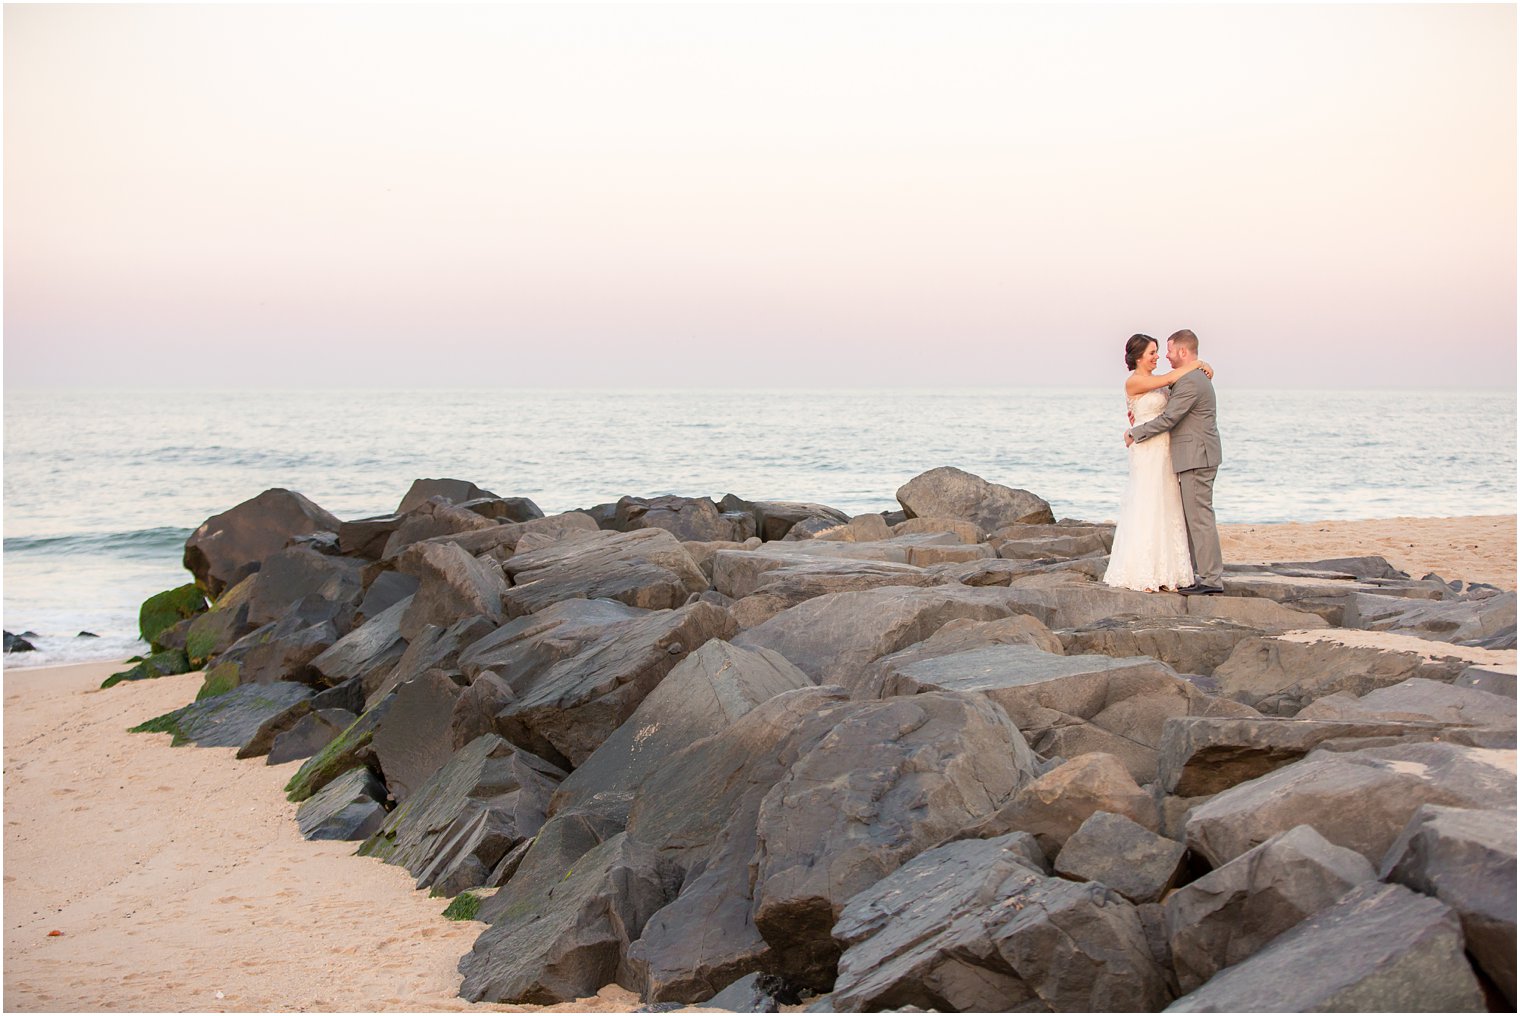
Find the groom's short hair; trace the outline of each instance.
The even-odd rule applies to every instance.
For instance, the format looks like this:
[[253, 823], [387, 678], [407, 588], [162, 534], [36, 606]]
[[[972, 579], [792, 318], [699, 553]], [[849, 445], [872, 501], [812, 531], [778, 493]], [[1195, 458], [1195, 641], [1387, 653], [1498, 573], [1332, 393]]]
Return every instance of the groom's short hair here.
[[1198, 338], [1191, 330], [1182, 329], [1169, 336], [1167, 342], [1172, 345], [1185, 347], [1196, 357], [1198, 349]]

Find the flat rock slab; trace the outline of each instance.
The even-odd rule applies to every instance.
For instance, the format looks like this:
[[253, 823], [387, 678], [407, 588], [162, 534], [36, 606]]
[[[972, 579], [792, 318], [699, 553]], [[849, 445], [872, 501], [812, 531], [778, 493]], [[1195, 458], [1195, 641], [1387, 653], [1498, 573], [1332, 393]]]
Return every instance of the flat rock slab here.
[[1454, 686], [1475, 689], [1506, 697], [1514, 700], [1517, 696], [1516, 665], [1477, 665], [1466, 668], [1453, 683]]
[[837, 1012], [881, 1012], [909, 1006], [936, 1011], [1154, 1011], [1168, 1000], [1164, 973], [1151, 957], [1137, 909], [1104, 888], [1048, 878], [1030, 864], [1018, 834], [991, 840], [960, 841], [924, 852], [881, 881], [850, 899], [833, 931], [843, 950], [831, 1002]]
[[1514, 699], [1473, 688], [1419, 678], [1412, 678], [1395, 685], [1375, 690], [1357, 698], [1342, 693], [1317, 700], [1299, 713], [1300, 717], [1356, 721], [1399, 721], [1437, 724], [1449, 727], [1486, 727], [1514, 730], [1516, 726], [1516, 708]]
[[1153, 617], [1124, 615], [1104, 619], [1089, 627], [1063, 630], [1057, 633], [1066, 655], [1097, 654], [1115, 657], [1147, 656], [1162, 661], [1181, 673], [1209, 675], [1230, 656], [1240, 641], [1264, 633], [1259, 628], [1224, 619], [1180, 615]]
[[174, 744], [193, 743], [203, 747], [244, 747], [269, 719], [309, 700], [314, 694], [312, 688], [284, 681], [269, 684], [243, 685], [223, 694], [199, 700], [134, 729], [145, 732], [163, 731], [174, 734]]
[[1183, 844], [1160, 836], [1126, 817], [1105, 812], [1097, 812], [1086, 820], [1067, 841], [1054, 861], [1055, 873], [1076, 881], [1101, 883], [1135, 904], [1157, 902], [1177, 881], [1186, 849]]
[[1035, 618], [1028, 615], [1015, 615], [991, 621], [982, 621], [966, 618], [949, 621], [928, 638], [877, 660], [868, 667], [864, 675], [851, 689], [856, 698], [881, 698], [897, 695], [918, 693], [924, 686], [909, 671], [919, 663], [959, 653], [1001, 645], [1028, 645], [1059, 656], [1062, 650], [1059, 638]]
[[1167, 1012], [1450, 1011], [1485, 1011], [1482, 992], [1464, 956], [1461, 928], [1455, 915], [1447, 905], [1399, 886], [1372, 884], [1351, 891], [1336, 904], [1290, 929], [1248, 960], [1220, 972], [1206, 984], [1167, 1007]]
[[1302, 825], [1279, 834], [1171, 894], [1165, 902], [1165, 924], [1173, 966], [1182, 991], [1191, 992], [1208, 981], [1219, 971], [1248, 959], [1282, 933], [1332, 905], [1353, 887], [1376, 880], [1373, 867], [1360, 853], [1329, 843], [1310, 826]]
[[1201, 797], [1215, 794], [1298, 761], [1317, 748], [1343, 751], [1385, 746], [1404, 741], [1444, 740], [1448, 727], [1440, 723], [1378, 718], [1368, 715], [1330, 719], [1311, 718], [1308, 709], [1295, 718], [1269, 717], [1177, 717], [1166, 721], [1158, 760], [1157, 784], [1163, 792], [1181, 797]]
[[386, 796], [384, 784], [366, 767], [358, 767], [344, 773], [298, 807], [296, 817], [302, 836], [312, 840], [362, 840], [377, 831], [385, 821], [387, 813], [384, 803]]
[[1512, 806], [1515, 795], [1515, 751], [1472, 748], [1443, 743], [1424, 743], [1340, 753], [1317, 751], [1298, 762], [1218, 794], [1193, 809], [1185, 826], [1188, 845], [1218, 867], [1278, 833], [1308, 823], [1329, 841], [1359, 852], [1378, 864], [1420, 804], [1484, 808]]
[[744, 627], [754, 627], [784, 610], [810, 599], [833, 593], [871, 589], [887, 586], [927, 586], [944, 584], [942, 579], [916, 566], [877, 561], [863, 561], [844, 559], [826, 559], [801, 562], [764, 572], [759, 576], [752, 591], [740, 600], [745, 606], [734, 608]]
[[1516, 1000], [1516, 816], [1514, 810], [1488, 811], [1421, 805], [1382, 862], [1382, 878], [1441, 900], [1457, 913], [1463, 928], [1467, 951], [1513, 1005]]
[[1118, 659], [1098, 655], [1058, 656], [1027, 645], [998, 645], [926, 660], [899, 668], [899, 684], [906, 690], [910, 683], [921, 689], [938, 688], [981, 693], [1005, 709], [1036, 751], [1047, 757], [1059, 755], [1068, 758], [1091, 751], [1104, 751], [1122, 759], [1138, 783], [1154, 779], [1166, 719], [1180, 716], [1252, 713], [1235, 703], [1212, 698], [1180, 678], [1168, 666], [1146, 657]]
[[562, 600], [606, 598], [644, 609], [668, 609], [683, 605], [691, 593], [709, 589], [707, 578], [674, 535], [661, 529], [644, 529], [627, 533], [603, 532], [570, 537], [544, 549], [517, 553], [505, 565], [514, 585], [506, 595], [506, 609], [511, 618], [534, 613]]
[[854, 687], [871, 661], [926, 639], [948, 621], [963, 618], [986, 621], [1006, 617], [1016, 612], [1007, 605], [1005, 592], [952, 586], [914, 588], [893, 586], [857, 592], [842, 592], [810, 599], [737, 636], [734, 643], [747, 648], [776, 650], [820, 683]]
[[373, 856], [404, 867], [419, 879], [419, 888], [435, 885], [468, 859], [468, 872], [477, 876], [479, 886], [510, 849], [537, 833], [543, 823], [550, 796], [564, 772], [492, 735], [484, 735], [458, 751], [387, 818], [384, 824], [359, 849], [360, 855]]
[[512, 741], [566, 768], [579, 766], [630, 717], [639, 704], [686, 655], [713, 639], [729, 639], [738, 629], [727, 609], [700, 602], [675, 610], [653, 612], [619, 629], [610, 637], [543, 670], [528, 687], [513, 690], [520, 696], [497, 715], [498, 729]]
[[629, 623], [649, 615], [649, 611], [606, 599], [572, 599], [555, 604], [535, 614], [511, 620], [461, 651], [456, 665], [472, 682], [482, 671], [491, 670], [508, 682], [516, 695], [527, 689], [541, 672], [553, 664], [576, 654], [595, 643], [604, 640]]
[[1213, 675], [1227, 695], [1269, 714], [1293, 715], [1314, 700], [1340, 692], [1359, 696], [1416, 677], [1450, 683], [1468, 667], [1477, 664], [1514, 664], [1514, 653], [1447, 645], [1405, 635], [1324, 629], [1279, 634], [1244, 640]]

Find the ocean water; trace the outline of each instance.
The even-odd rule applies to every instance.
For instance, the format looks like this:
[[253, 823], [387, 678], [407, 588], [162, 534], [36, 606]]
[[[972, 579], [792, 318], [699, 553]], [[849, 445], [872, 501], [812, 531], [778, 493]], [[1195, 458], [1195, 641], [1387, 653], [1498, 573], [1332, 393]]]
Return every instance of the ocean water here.
[[[274, 486], [298, 490], [343, 519], [392, 511], [416, 476], [469, 479], [503, 496], [529, 496], [548, 513], [661, 493], [816, 501], [856, 514], [896, 508], [895, 489], [921, 471], [948, 464], [1044, 496], [1058, 516], [1102, 521], [1115, 516], [1126, 469], [1123, 393], [1107, 389], [736, 391], [386, 391], [184, 392], [168, 387], [152, 391], [7, 391], [4, 409], [4, 628], [38, 633], [39, 652], [7, 657], [6, 667], [123, 658], [144, 648], [135, 638], [137, 606], [150, 594], [190, 580], [180, 563], [184, 538], [206, 518]], [[1215, 489], [1220, 522], [1265, 522], [1511, 513], [1516, 512], [1516, 399], [1513, 391], [1309, 391], [1221, 390], [1220, 421], [1225, 459]]]

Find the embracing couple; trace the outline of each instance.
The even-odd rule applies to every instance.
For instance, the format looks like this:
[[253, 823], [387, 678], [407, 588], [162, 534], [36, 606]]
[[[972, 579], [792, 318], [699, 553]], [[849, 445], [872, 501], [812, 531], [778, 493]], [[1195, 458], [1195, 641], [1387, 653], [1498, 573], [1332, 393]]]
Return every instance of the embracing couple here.
[[1221, 459], [1212, 368], [1198, 358], [1198, 339], [1192, 331], [1181, 330], [1168, 337], [1165, 356], [1173, 370], [1164, 374], [1155, 373], [1160, 356], [1158, 341], [1138, 333], [1126, 343], [1125, 360], [1131, 372], [1125, 387], [1131, 427], [1124, 435], [1129, 451], [1129, 470], [1105, 581], [1109, 585], [1145, 591], [1173, 591], [1193, 596], [1222, 593], [1223, 566], [1213, 507], [1213, 483]]

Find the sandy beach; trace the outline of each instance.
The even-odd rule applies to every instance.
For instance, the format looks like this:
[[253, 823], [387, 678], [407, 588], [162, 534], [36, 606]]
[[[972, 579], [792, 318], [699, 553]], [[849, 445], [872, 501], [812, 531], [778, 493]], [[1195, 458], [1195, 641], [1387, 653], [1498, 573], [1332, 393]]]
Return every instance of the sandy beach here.
[[[7, 670], [4, 675], [4, 1008], [9, 1011], [454, 1011], [459, 1010], [530, 1011], [523, 1007], [468, 1004], [457, 996], [456, 964], [485, 926], [474, 922], [450, 922], [440, 915], [447, 902], [416, 890], [405, 869], [353, 855], [355, 843], [303, 841], [282, 788], [300, 763], [266, 767], [261, 759], [237, 761], [233, 749], [171, 748], [167, 734], [128, 734], [126, 728], [191, 701], [202, 680], [194, 673], [97, 690], [116, 664], [90, 664], [58, 668]], [[591, 1000], [546, 1011], [626, 1011], [638, 1006], [637, 997], [613, 986]]]
[[[299, 763], [268, 767], [258, 760], [235, 761], [232, 749], [170, 748], [168, 734], [127, 734], [127, 728], [192, 700], [201, 678], [194, 674], [97, 689], [116, 664], [5, 671], [4, 675], [4, 1003], [6, 1010], [454, 1011], [470, 1008], [529, 1012], [529, 1007], [471, 1006], [458, 998], [456, 965], [483, 926], [443, 919], [444, 902], [416, 889], [403, 869], [353, 855], [354, 844], [303, 841], [282, 788]], [[1408, 571], [1515, 587], [1515, 516], [1224, 527], [1225, 559], [1236, 563], [1378, 553]], [[629, 1011], [640, 1004], [633, 994], [611, 987], [595, 998], [556, 1008], [561, 1011]]]
[[1516, 588], [1516, 515], [1490, 515], [1446, 518], [1399, 518], [1350, 521], [1226, 525], [1220, 527], [1222, 551], [1226, 563], [1261, 563], [1378, 554], [1417, 579], [1433, 571], [1444, 579], [1488, 583], [1510, 591]]

